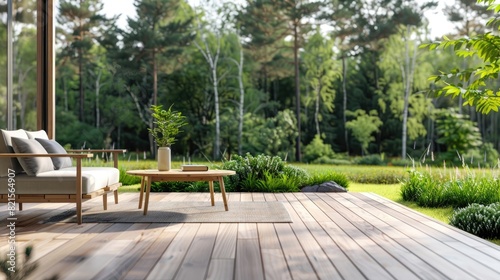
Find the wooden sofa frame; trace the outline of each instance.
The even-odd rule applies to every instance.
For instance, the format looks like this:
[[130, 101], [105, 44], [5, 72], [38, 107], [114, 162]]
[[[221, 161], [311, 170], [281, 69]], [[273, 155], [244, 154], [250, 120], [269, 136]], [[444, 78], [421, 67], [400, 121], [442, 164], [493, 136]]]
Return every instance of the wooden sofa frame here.
[[[82, 202], [85, 200], [91, 199], [101, 195], [103, 196], [103, 206], [104, 210], [107, 210], [107, 196], [108, 192], [113, 192], [116, 205], [118, 202], [118, 188], [123, 184], [119, 183], [111, 185], [87, 194], [83, 194], [82, 187], [82, 159], [92, 158], [94, 154], [92, 153], [113, 153], [114, 167], [118, 169], [118, 154], [126, 152], [126, 150], [118, 149], [92, 149], [90, 150], [69, 150], [69, 153], [65, 154], [40, 154], [18, 153], [0, 153], [0, 158], [3, 157], [11, 158], [16, 157], [69, 157], [76, 160], [76, 175], [75, 194], [59, 194], [55, 195], [47, 194], [32, 194], [34, 195], [25, 194], [15, 195], [15, 201], [19, 206], [19, 210], [22, 211], [22, 203], [41, 203], [45, 202], [56, 203], [76, 203], [76, 212], [77, 222], [80, 226], [82, 222]], [[0, 202], [5, 203], [9, 202], [8, 194], [0, 194]]]

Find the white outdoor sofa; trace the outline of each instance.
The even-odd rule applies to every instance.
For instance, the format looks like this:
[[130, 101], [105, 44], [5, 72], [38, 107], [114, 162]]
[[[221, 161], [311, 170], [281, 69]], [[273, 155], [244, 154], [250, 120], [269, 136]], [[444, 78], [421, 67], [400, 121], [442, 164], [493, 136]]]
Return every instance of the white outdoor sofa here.
[[[78, 224], [82, 224], [82, 201], [103, 195], [103, 209], [107, 210], [107, 194], [113, 191], [115, 203], [118, 203], [118, 194], [117, 189], [122, 185], [119, 181], [118, 154], [127, 151], [118, 149], [86, 150], [72, 150], [68, 153], [57, 141], [49, 140], [45, 131], [7, 130], [2, 129], [0, 137], [0, 203], [14, 202], [22, 211], [22, 203], [58, 202], [65, 203], [76, 203], [76, 215]], [[114, 160], [114, 167], [82, 167], [82, 160], [93, 157], [93, 153], [111, 153]], [[72, 159], [76, 160], [76, 166], [73, 166]], [[8, 206], [12, 207], [12, 203]]]

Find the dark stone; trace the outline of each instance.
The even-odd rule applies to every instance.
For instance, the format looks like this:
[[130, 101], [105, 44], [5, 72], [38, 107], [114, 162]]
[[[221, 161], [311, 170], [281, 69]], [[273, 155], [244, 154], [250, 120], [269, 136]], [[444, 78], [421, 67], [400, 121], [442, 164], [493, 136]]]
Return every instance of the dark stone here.
[[347, 192], [347, 190], [343, 187], [332, 181], [328, 182], [326, 182], [319, 185], [309, 186], [304, 187], [301, 191], [304, 192]]
[[313, 185], [315, 186], [307, 186], [302, 188], [301, 191], [304, 192], [317, 192], [317, 191], [319, 187], [318, 185]]

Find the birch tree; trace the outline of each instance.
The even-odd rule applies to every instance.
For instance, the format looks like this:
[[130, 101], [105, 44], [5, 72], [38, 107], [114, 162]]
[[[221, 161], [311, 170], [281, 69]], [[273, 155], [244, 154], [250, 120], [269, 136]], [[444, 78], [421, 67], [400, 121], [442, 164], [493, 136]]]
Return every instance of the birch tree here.
[[308, 99], [314, 101], [314, 119], [316, 130], [316, 135], [321, 136], [320, 125], [321, 116], [320, 111], [321, 107], [326, 108], [328, 112], [333, 112], [334, 107], [335, 91], [333, 88], [333, 82], [338, 78], [340, 73], [338, 65], [335, 60], [333, 49], [334, 45], [332, 40], [323, 37], [318, 29], [315, 34], [311, 37], [306, 45], [303, 57], [306, 70], [306, 78], [313, 91], [313, 97]]
[[[386, 42], [385, 49], [381, 56], [381, 60], [379, 64], [384, 73], [384, 78], [389, 84], [389, 88], [388, 93], [391, 111], [396, 115], [401, 116], [402, 125], [401, 140], [401, 156], [404, 160], [407, 156], [408, 124], [411, 117], [410, 113], [411, 105], [416, 107], [421, 106], [427, 109], [430, 104], [424, 99], [424, 104], [420, 104], [418, 97], [412, 99], [411, 94], [417, 94], [419, 88], [427, 88], [426, 80], [423, 74], [433, 67], [424, 59], [419, 59], [422, 53], [418, 46], [422, 39], [419, 39], [414, 27], [407, 25], [401, 27], [399, 34], [392, 35]], [[425, 128], [422, 124], [422, 118], [426, 116], [420, 114], [413, 116], [419, 118], [411, 120], [412, 125], [412, 137], [420, 135], [424, 137], [426, 133]], [[386, 106], [383, 100], [378, 100], [383, 110]], [[412, 104], [412, 101], [418, 103]]]

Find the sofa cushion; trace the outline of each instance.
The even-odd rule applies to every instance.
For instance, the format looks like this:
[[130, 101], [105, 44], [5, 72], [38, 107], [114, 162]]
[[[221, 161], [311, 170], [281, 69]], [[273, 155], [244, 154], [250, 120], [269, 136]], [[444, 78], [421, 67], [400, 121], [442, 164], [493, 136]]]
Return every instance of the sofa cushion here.
[[[35, 176], [29, 176], [26, 174], [20, 174], [16, 176], [16, 194], [22, 195], [27, 194], [31, 195], [36, 194], [45, 195], [49, 194], [53, 195], [62, 194], [76, 194], [76, 167], [67, 168], [40, 173]], [[96, 191], [105, 187], [119, 182], [119, 170], [112, 167], [82, 167], [82, 190], [83, 194], [87, 194]], [[0, 178], [0, 194], [8, 194], [8, 177]]]
[[[54, 166], [52, 161], [50, 157], [19, 157], [18, 159], [25, 172], [30, 176], [34, 176], [40, 173], [54, 170]], [[27, 139], [12, 137], [11, 139], [13, 148], [16, 153], [23, 153], [44, 154], [48, 154], [41, 144], [37, 141], [32, 139]]]
[[28, 137], [28, 139], [37, 139], [35, 138], [47, 139], [47, 140], [49, 139], [47, 134], [44, 130], [40, 130], [38, 131], [25, 131]]
[[[57, 141], [53, 140], [39, 138], [35, 138], [35, 140], [39, 142], [49, 154], [67, 154], [66, 150], [60, 145]], [[70, 157], [55, 157], [50, 159], [52, 160], [55, 169], [57, 170], [62, 168], [71, 167], [72, 165], [72, 161]]]
[[[1, 129], [0, 142], [0, 153], [14, 153], [12, 145], [11, 137], [17, 137], [21, 138], [28, 139], [26, 132], [22, 129], [16, 130], [7, 130]], [[5, 157], [6, 158], [0, 158], [0, 177], [8, 176], [9, 172], [8, 170], [11, 169], [15, 171], [15, 173], [19, 173], [23, 172], [23, 169], [16, 157], [9, 158]]]

